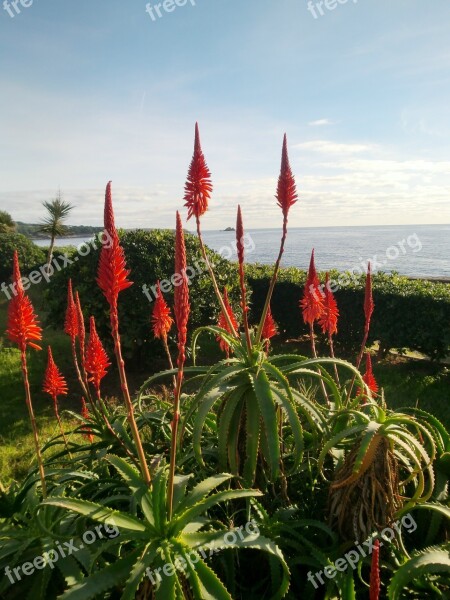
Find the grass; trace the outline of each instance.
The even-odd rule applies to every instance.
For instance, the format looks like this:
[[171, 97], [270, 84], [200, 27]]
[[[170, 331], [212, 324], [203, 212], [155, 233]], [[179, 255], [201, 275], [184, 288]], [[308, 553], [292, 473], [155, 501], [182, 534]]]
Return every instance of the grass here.
[[[0, 483], [6, 486], [13, 481], [22, 479], [34, 462], [33, 440], [26, 407], [20, 365], [20, 356], [17, 349], [9, 347], [5, 337], [0, 335]], [[450, 371], [447, 366], [413, 358], [391, 357], [374, 365], [374, 372], [380, 387], [384, 388], [387, 405], [394, 410], [404, 406], [417, 406], [437, 416], [446, 427], [450, 430]], [[60, 398], [60, 410], [69, 430], [71, 425], [64, 414], [64, 408], [80, 411], [80, 394], [71, 359], [70, 339], [61, 331], [46, 326], [42, 352], [31, 350], [28, 354], [31, 392], [42, 446], [60, 432], [53, 414], [51, 398], [42, 392], [42, 381], [47, 359], [46, 347], [50, 344], [56, 361], [68, 382], [70, 392], [68, 396]], [[45, 323], [46, 314], [41, 286], [33, 286], [30, 295], [41, 322]], [[216, 343], [212, 337], [206, 335], [202, 340], [199, 365], [203, 356], [210, 359], [219, 357]], [[7, 301], [0, 298], [0, 332], [6, 331]], [[111, 373], [105, 382], [109, 393], [120, 392], [116, 373]], [[147, 374], [133, 373], [131, 387], [137, 386], [145, 380]], [[293, 351], [292, 345], [280, 344], [276, 351]], [[161, 368], [167, 368], [162, 363]]]

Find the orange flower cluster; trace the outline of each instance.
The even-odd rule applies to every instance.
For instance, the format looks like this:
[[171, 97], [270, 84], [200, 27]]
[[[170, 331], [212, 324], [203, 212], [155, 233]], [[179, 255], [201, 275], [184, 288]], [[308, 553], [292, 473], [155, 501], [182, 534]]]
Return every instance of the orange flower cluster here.
[[7, 335], [12, 342], [17, 344], [21, 352], [25, 352], [28, 346], [41, 351], [41, 347], [34, 342], [42, 340], [42, 330], [38, 323], [38, 320], [33, 308], [31, 301], [25, 293], [22, 283], [17, 251], [14, 251], [13, 266], [13, 273], [14, 295], [9, 304], [8, 310], [7, 331]]
[[174, 322], [171, 316], [171, 312], [169, 307], [162, 294], [159, 280], [157, 283], [157, 295], [153, 310], [152, 319], [152, 327], [155, 338], [162, 339], [167, 339], [167, 336]]
[[265, 321], [262, 331], [262, 339], [269, 340], [278, 334], [278, 330], [277, 325], [272, 315], [270, 305], [269, 307]]
[[325, 295], [323, 299], [323, 311], [319, 319], [319, 324], [322, 328], [322, 332], [331, 335], [337, 334], [337, 325], [339, 314], [337, 303], [330, 288], [329, 279], [329, 274], [326, 272], [326, 278], [324, 292]]
[[207, 210], [210, 197], [212, 190], [211, 175], [201, 148], [198, 123], [195, 124], [195, 136], [194, 151], [185, 186], [185, 205], [188, 209], [188, 221], [193, 215], [198, 220]]
[[110, 239], [109, 244], [103, 244], [101, 250], [98, 271], [97, 282], [108, 302], [115, 316], [117, 316], [117, 306], [118, 294], [123, 290], [131, 286], [132, 282], [127, 279], [130, 271], [126, 269], [126, 264], [124, 251], [120, 243], [118, 235], [115, 226], [112, 203], [111, 182], [109, 182], [106, 187], [104, 217], [104, 225]]
[[85, 361], [85, 369], [90, 376], [89, 381], [93, 382], [98, 395], [100, 395], [100, 383], [103, 378], [107, 374], [107, 370], [111, 363], [110, 362], [96, 330], [95, 321], [93, 316], [90, 317], [90, 336], [86, 350]]
[[298, 198], [295, 181], [290, 165], [287, 148], [287, 137], [285, 133], [284, 138], [282, 152], [281, 168], [279, 177], [276, 197], [278, 201], [278, 205], [282, 210], [285, 220], [287, 219], [288, 213], [291, 206], [297, 202]]
[[174, 297], [174, 309], [175, 317], [178, 333], [178, 343], [179, 349], [183, 356], [182, 359], [184, 363], [184, 350], [187, 340], [187, 325], [190, 311], [189, 296], [189, 287], [186, 272], [187, 265], [186, 252], [182, 222], [178, 210], [176, 216], [176, 230], [175, 253], [175, 276], [181, 279], [181, 284], [175, 286]]
[[66, 310], [64, 332], [69, 335], [73, 341], [77, 337], [79, 333], [78, 315], [77, 312], [77, 308], [74, 300], [72, 288], [72, 281], [73, 280], [69, 279], [68, 286], [67, 308]]
[[363, 377], [363, 380], [369, 388], [371, 392], [375, 394], [378, 392], [379, 388], [373, 373], [372, 366], [372, 362], [370, 353], [366, 353], [366, 371]]
[[320, 283], [317, 275], [314, 258], [314, 248], [312, 251], [309, 268], [307, 279], [304, 290], [304, 296], [300, 303], [301, 309], [302, 309], [304, 322], [311, 325], [322, 316], [324, 310], [324, 306], [322, 292], [320, 288]]
[[44, 378], [43, 391], [48, 394], [56, 401], [57, 396], [62, 395], [67, 395], [68, 390], [66, 381], [54, 361], [51, 348], [52, 347], [48, 346], [48, 362]]

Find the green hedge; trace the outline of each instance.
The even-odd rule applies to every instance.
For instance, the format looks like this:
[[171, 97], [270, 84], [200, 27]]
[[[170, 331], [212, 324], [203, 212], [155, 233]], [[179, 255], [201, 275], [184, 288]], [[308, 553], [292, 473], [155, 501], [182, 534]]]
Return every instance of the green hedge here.
[[[378, 273], [373, 276], [373, 291], [375, 306], [369, 342], [379, 341], [383, 354], [391, 348], [416, 350], [424, 353], [433, 358], [442, 358], [448, 354], [450, 346], [450, 284], [432, 282], [421, 280], [411, 280], [402, 276]], [[295, 268], [281, 269], [278, 283], [275, 288], [272, 304], [272, 311], [284, 338], [297, 338], [308, 333], [308, 328], [304, 325], [299, 306], [299, 301], [302, 296], [306, 278], [306, 273]], [[352, 352], [360, 345], [363, 336], [364, 320], [363, 308], [365, 276], [357, 278], [346, 277], [346, 282], [335, 293], [340, 312], [336, 345], [346, 352]], [[251, 265], [247, 268], [248, 282], [253, 292], [252, 321], [257, 321], [261, 313], [273, 268], [261, 265]], [[344, 275], [332, 271], [329, 276], [336, 281]], [[323, 273], [320, 280], [324, 281]]]
[[[119, 233], [126, 257], [127, 266], [131, 271], [130, 278], [135, 284], [119, 295], [120, 326], [123, 345], [126, 355], [141, 364], [147, 364], [151, 358], [163, 355], [160, 342], [154, 340], [151, 331], [151, 316], [153, 304], [143, 292], [142, 285], [147, 284], [152, 298], [151, 287], [155, 285], [157, 280], [170, 279], [174, 272], [174, 231], [160, 230], [147, 231], [138, 230]], [[99, 249], [93, 249], [90, 253], [54, 275], [47, 289], [47, 298], [49, 310], [49, 322], [54, 326], [59, 327], [63, 325], [66, 306], [67, 280], [72, 277], [74, 289], [78, 290], [85, 314], [95, 316], [99, 331], [106, 343], [110, 340], [108, 309], [106, 300], [96, 284], [96, 279], [99, 256]], [[197, 238], [190, 234], [186, 234], [187, 262], [198, 272], [191, 280], [191, 314], [189, 322], [190, 330], [202, 324], [215, 322], [218, 311], [212, 285], [205, 269], [200, 275], [195, 264], [203, 270], [200, 250]], [[227, 285], [233, 304], [239, 307], [239, 292], [236, 266], [210, 250], [209, 255], [214, 262], [217, 279], [220, 287]], [[173, 290], [163, 294], [171, 306], [173, 305]]]
[[26, 276], [30, 271], [45, 264], [46, 258], [46, 252], [22, 234], [12, 232], [0, 234], [0, 283], [5, 281], [8, 285], [12, 274], [13, 264], [13, 256], [14, 250], [18, 250], [19, 261], [21, 269], [22, 275]]

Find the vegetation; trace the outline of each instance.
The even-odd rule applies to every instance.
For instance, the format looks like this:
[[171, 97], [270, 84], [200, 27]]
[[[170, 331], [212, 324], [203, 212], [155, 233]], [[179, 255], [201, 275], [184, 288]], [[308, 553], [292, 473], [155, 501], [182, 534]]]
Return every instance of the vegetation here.
[[[64, 355], [73, 354], [74, 377], [89, 408], [69, 412], [67, 442], [59, 431], [45, 443], [33, 417], [34, 392], [31, 358], [42, 342], [42, 330], [30, 299], [21, 285], [18, 255], [14, 254], [14, 281], [18, 292], [8, 306], [7, 335], [17, 349], [31, 424], [35, 431], [36, 463], [19, 483], [0, 487], [0, 571], [5, 574], [0, 583], [0, 597], [77, 600], [105, 598], [173, 600], [239, 600], [295, 598], [354, 600], [445, 598], [449, 595], [450, 436], [445, 425], [432, 413], [415, 406], [393, 407], [377, 381], [367, 343], [375, 314], [371, 272], [366, 273], [364, 294], [353, 306], [354, 313], [363, 313], [362, 341], [356, 364], [334, 357], [334, 340], [340, 320], [339, 308], [329, 287], [322, 295], [313, 255], [301, 298], [301, 315], [307, 327], [310, 349], [285, 352], [271, 345], [277, 333], [275, 293], [289, 213], [297, 198], [285, 137], [276, 199], [283, 213], [283, 236], [278, 258], [258, 320], [249, 314], [243, 239], [243, 218], [239, 207], [236, 228], [238, 264], [234, 274], [242, 312], [238, 316], [220, 283], [202, 239], [201, 222], [213, 188], [196, 127], [194, 154], [187, 178], [185, 200], [189, 216], [196, 219], [198, 247], [219, 307], [216, 324], [202, 322], [188, 340], [188, 322], [198, 297], [192, 295], [187, 268], [191, 259], [178, 212], [176, 220], [173, 305], [161, 293], [152, 310], [152, 333], [164, 343], [174, 327], [176, 343], [168, 351], [168, 369], [146, 378], [134, 399], [122, 353], [123, 305], [118, 302], [132, 287], [125, 249], [115, 227], [110, 183], [105, 194], [105, 229], [110, 243], [101, 245], [96, 278], [109, 324], [122, 399], [106, 401], [104, 381], [113, 355], [106, 352], [91, 315], [88, 336], [78, 290], [69, 281], [64, 326], [67, 343]], [[62, 356], [54, 346], [42, 385], [56, 405], [67, 389]], [[317, 328], [328, 339], [327, 357], [317, 355]], [[436, 382], [447, 384], [448, 373], [436, 366]], [[219, 347], [223, 355], [215, 361], [210, 342]], [[366, 356], [364, 375], [360, 371], [362, 355]], [[298, 297], [289, 310], [297, 311]]]
[[17, 250], [24, 273], [28, 273], [35, 268], [41, 266], [45, 261], [45, 252], [20, 233], [5, 233], [0, 235], [0, 281], [9, 284], [9, 280], [12, 274], [12, 262], [11, 258], [14, 250]]
[[11, 216], [8, 212], [1, 210], [0, 211], [0, 234], [2, 234], [12, 232], [16, 230], [16, 225]]
[[[386, 356], [390, 348], [405, 349], [421, 352], [433, 358], [445, 358], [450, 352], [450, 284], [419, 280], [412, 280], [402, 276], [379, 273], [373, 276], [373, 291], [376, 308], [371, 327], [370, 342], [379, 341], [380, 355]], [[364, 294], [365, 276], [350, 277], [346, 275], [344, 284], [336, 290], [335, 295], [340, 311], [339, 327], [335, 340], [336, 346], [346, 353], [355, 351], [363, 335], [364, 323], [364, 315], [355, 313], [354, 307], [362, 302]], [[281, 333], [286, 338], [298, 338], [309, 332], [292, 308], [299, 301], [306, 281], [306, 273], [296, 268], [281, 269], [277, 286], [274, 292], [274, 303], [273, 312]], [[249, 285], [253, 292], [252, 314], [256, 315], [260, 314], [265, 295], [269, 287], [272, 271], [271, 267], [260, 265], [250, 265], [247, 270]], [[331, 271], [330, 278], [335, 281], [342, 281], [343, 274]], [[326, 336], [321, 341], [326, 349]]]
[[[66, 237], [88, 236], [100, 233], [103, 229], [102, 227], [98, 227], [79, 225], [81, 226], [70, 225], [66, 225]], [[18, 221], [16, 224], [16, 231], [28, 237], [34, 239], [47, 237], [47, 235], [40, 233], [41, 224], [29, 224]]]
[[[127, 264], [132, 273], [134, 285], [123, 292], [120, 299], [123, 325], [122, 342], [125, 354], [136, 366], [143, 369], [162, 354], [160, 346], [153, 338], [150, 327], [150, 318], [155, 298], [155, 286], [158, 280], [162, 282], [169, 282], [164, 289], [168, 298], [173, 299], [174, 287], [170, 282], [174, 272], [173, 256], [174, 232], [167, 230], [157, 230], [149, 231], [137, 230], [126, 232], [120, 232], [120, 240], [127, 258]], [[47, 296], [51, 322], [58, 326], [63, 325], [66, 303], [66, 291], [68, 279], [72, 279], [73, 285], [78, 290], [87, 313], [95, 316], [97, 327], [102, 337], [107, 337], [109, 330], [109, 317], [105, 312], [101, 291], [91, 285], [96, 276], [101, 244], [87, 256], [54, 275], [50, 283]], [[198, 240], [190, 234], [186, 234], [185, 241], [189, 259], [190, 290], [196, 301], [191, 310], [190, 323], [193, 328], [216, 320], [217, 308], [212, 285], [202, 258]], [[232, 301], [237, 303], [239, 296], [239, 287], [235, 277], [236, 267], [216, 253], [208, 250], [208, 255], [215, 266], [216, 276], [220, 286], [228, 285]], [[174, 347], [175, 339], [169, 337], [169, 346]]]

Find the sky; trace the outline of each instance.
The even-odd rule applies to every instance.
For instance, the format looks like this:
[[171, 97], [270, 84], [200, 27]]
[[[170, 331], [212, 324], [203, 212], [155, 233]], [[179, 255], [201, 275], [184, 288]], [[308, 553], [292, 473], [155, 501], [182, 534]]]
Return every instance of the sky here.
[[0, 1], [0, 209], [9, 211], [15, 220], [37, 222], [44, 217], [41, 202], [55, 197], [59, 187], [65, 199], [75, 205], [69, 224], [101, 225], [105, 184], [111, 179], [118, 227], [175, 227], [175, 210], [183, 209], [183, 189], [192, 153], [195, 121], [199, 122], [203, 150], [212, 174], [214, 193], [203, 222], [204, 229], [222, 229], [235, 224], [237, 204], [241, 204], [246, 228], [276, 227], [282, 223], [275, 197], [283, 134], [287, 133], [291, 165], [297, 181], [299, 200], [289, 215], [291, 227], [350, 225], [450, 224], [450, 2], [446, 0], [312, 0], [187, 0], [184, 6], [134, 0], [16, 0], [17, 9]]

